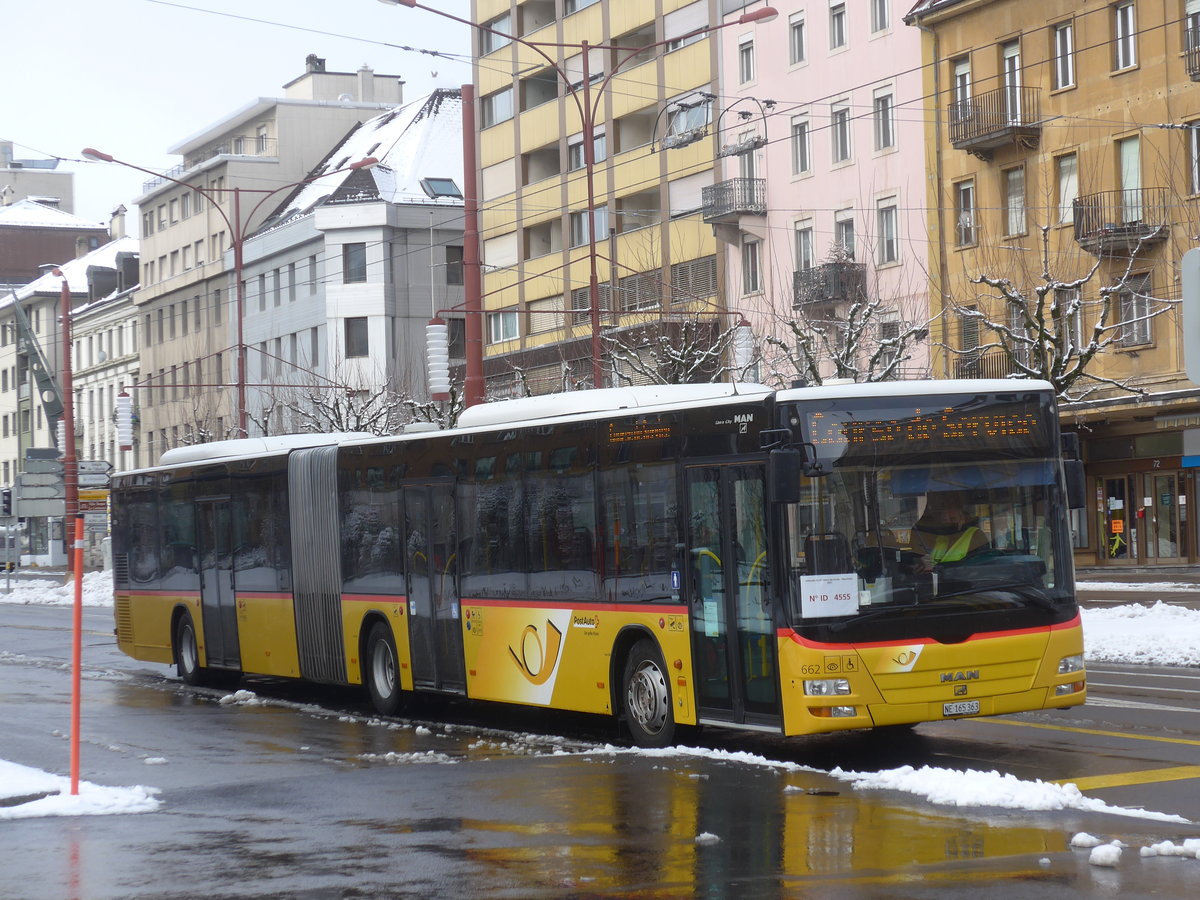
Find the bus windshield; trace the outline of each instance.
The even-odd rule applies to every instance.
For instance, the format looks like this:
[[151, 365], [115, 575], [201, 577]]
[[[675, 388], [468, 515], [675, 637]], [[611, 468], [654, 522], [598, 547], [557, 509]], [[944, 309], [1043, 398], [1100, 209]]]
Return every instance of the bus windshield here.
[[1073, 579], [1057, 448], [1057, 429], [1048, 395], [1033, 392], [998, 395], [824, 401], [798, 404], [787, 412], [794, 433], [798, 428], [809, 448], [811, 476], [802, 479], [799, 501], [784, 506], [785, 558], [789, 560], [788, 609], [792, 626], [825, 640], [870, 640], [899, 634], [957, 640], [977, 630], [1023, 627], [1074, 612]]

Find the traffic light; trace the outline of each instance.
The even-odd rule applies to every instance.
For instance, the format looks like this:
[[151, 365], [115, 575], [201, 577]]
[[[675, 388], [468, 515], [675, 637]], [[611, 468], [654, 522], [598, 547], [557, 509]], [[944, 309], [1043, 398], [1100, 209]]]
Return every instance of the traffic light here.
[[13, 516], [12, 497], [12, 488], [3, 488], [0, 492], [0, 516], [9, 517]]

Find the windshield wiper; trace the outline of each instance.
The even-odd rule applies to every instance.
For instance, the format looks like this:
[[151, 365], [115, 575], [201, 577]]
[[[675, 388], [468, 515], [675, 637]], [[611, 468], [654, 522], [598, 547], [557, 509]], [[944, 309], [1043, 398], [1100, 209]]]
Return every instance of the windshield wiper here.
[[1059, 608], [1052, 598], [1046, 594], [1044, 590], [1036, 588], [1024, 582], [977, 585], [967, 589], [945, 593], [936, 594], [932, 599], [936, 601], [946, 599], [984, 593], [991, 591], [1005, 591], [1013, 593], [1021, 599], [1047, 611], [1055, 611]]

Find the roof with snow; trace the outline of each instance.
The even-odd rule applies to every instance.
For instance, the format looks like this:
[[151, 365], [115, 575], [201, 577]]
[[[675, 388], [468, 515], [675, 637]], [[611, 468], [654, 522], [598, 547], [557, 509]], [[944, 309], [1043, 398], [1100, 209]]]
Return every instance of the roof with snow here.
[[[61, 270], [67, 281], [71, 293], [87, 295], [89, 288], [87, 273], [90, 267], [117, 269], [119, 254], [138, 254], [139, 243], [136, 238], [126, 236], [110, 242], [83, 256], [61, 265]], [[57, 294], [61, 291], [62, 277], [48, 272], [15, 291], [17, 298], [23, 300], [38, 294]], [[0, 296], [0, 307], [9, 305], [12, 301], [12, 293]]]
[[[463, 182], [462, 111], [461, 90], [439, 88], [424, 98], [393, 109], [361, 124], [314, 169], [310, 182], [294, 191], [261, 230], [266, 230], [310, 214], [321, 204], [381, 200], [396, 204], [462, 206], [462, 198], [430, 198], [419, 184], [425, 178], [451, 178], [461, 188]], [[335, 171], [367, 157], [376, 157], [381, 164], [365, 170]]]
[[106, 225], [81, 218], [57, 208], [29, 199], [23, 199], [7, 206], [0, 206], [0, 227], [79, 229], [98, 229], [107, 231]]

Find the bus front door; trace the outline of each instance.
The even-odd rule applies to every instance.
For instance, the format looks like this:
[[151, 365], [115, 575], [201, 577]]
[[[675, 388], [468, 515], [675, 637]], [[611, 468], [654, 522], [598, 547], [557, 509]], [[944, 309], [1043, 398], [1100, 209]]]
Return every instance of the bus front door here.
[[462, 694], [466, 691], [459, 600], [457, 589], [457, 537], [454, 522], [454, 503], [451, 483], [404, 486], [404, 503], [406, 538], [405, 544], [412, 675], [415, 688]]
[[200, 499], [196, 504], [197, 536], [201, 591], [201, 609], [207, 665], [229, 668], [240, 668], [240, 658], [236, 602], [233, 580], [231, 516], [229, 498]]
[[780, 714], [778, 680], [767, 549], [764, 467], [758, 464], [696, 466], [685, 470], [689, 511], [686, 539], [689, 600], [698, 709], [702, 720], [778, 727]]

